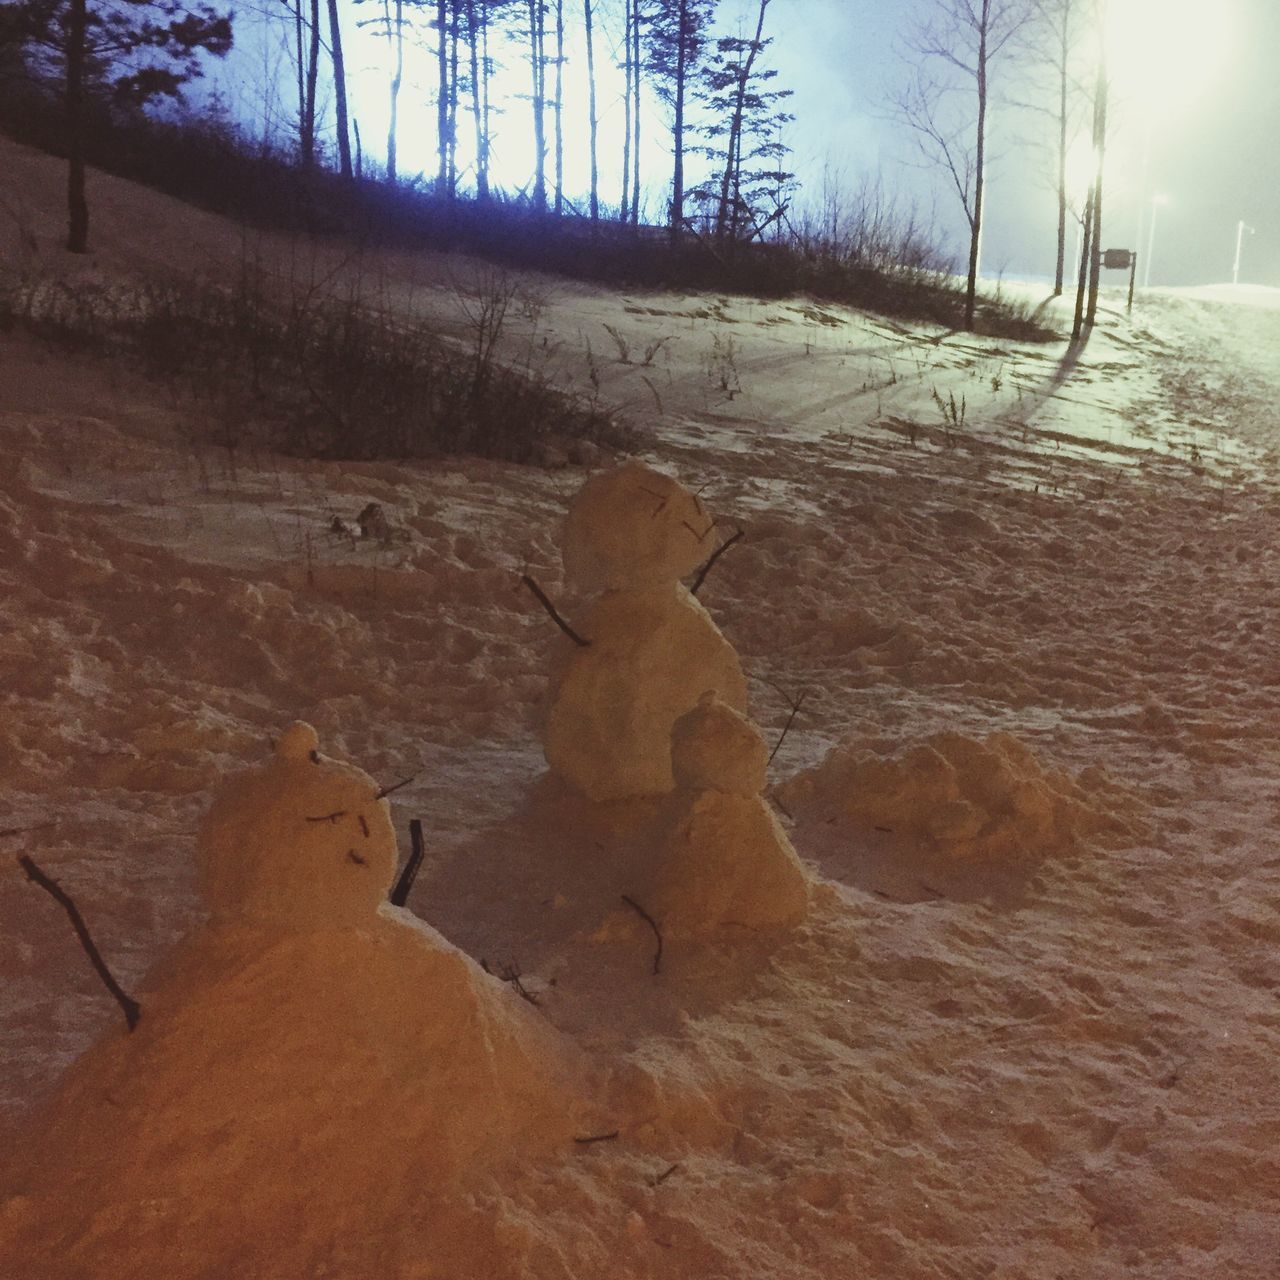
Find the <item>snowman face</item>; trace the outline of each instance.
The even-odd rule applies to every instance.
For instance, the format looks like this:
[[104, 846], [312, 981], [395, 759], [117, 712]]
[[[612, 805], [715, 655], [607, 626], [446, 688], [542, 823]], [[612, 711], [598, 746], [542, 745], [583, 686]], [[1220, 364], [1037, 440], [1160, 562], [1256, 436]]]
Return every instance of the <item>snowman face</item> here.
[[706, 561], [717, 547], [715, 525], [699, 499], [671, 477], [634, 461], [597, 476], [585, 483], [570, 505], [562, 536], [562, 553], [568, 580], [587, 590], [649, 587], [676, 583]]
[[320, 755], [314, 730], [299, 723], [283, 734], [273, 759], [230, 780], [216, 798], [200, 838], [204, 893], [215, 919], [276, 926], [293, 930], [368, 923], [387, 896], [397, 864], [396, 839], [385, 794], [371, 777], [358, 768]]

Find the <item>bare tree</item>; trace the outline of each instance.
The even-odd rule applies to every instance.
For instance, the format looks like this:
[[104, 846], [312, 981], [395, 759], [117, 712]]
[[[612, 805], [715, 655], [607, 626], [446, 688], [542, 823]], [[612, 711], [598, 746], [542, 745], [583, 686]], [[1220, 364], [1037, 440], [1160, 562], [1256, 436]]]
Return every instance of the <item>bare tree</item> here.
[[336, 126], [340, 171], [343, 177], [349, 179], [353, 177], [345, 68], [337, 0], [328, 0], [328, 13], [330, 29], [330, 49], [333, 72], [336, 115]]
[[585, 45], [588, 81], [590, 187], [589, 200], [590, 215], [593, 225], [599, 221], [598, 143], [598, 116], [597, 87], [595, 71], [592, 0], [583, 0]]
[[1012, 50], [1035, 12], [1028, 0], [930, 0], [908, 36], [907, 46], [915, 61], [910, 80], [897, 99], [898, 114], [913, 131], [925, 157], [941, 166], [956, 189], [970, 230], [964, 328], [973, 330], [983, 229], [992, 67]]

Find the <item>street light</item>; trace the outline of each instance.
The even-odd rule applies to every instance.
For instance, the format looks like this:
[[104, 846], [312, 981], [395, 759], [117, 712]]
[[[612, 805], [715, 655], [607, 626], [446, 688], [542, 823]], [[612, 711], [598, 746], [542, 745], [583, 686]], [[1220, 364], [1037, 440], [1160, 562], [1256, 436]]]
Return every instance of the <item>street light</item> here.
[[1156, 212], [1159, 207], [1168, 203], [1168, 197], [1162, 194], [1154, 194], [1151, 199], [1151, 215], [1144, 271], [1143, 288], [1148, 288], [1150, 284], [1151, 264], [1154, 244], [1156, 221]]
[[1238, 223], [1235, 256], [1233, 268], [1233, 285], [1238, 285], [1241, 258], [1243, 232], [1248, 231], [1251, 235], [1255, 234], [1255, 229], [1240, 220]]

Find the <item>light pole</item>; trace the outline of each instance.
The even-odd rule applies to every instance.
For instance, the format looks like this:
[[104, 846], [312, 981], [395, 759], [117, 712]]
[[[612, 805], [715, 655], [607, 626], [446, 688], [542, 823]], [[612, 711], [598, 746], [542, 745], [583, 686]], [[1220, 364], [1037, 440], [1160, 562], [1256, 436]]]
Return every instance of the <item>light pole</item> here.
[[1156, 221], [1156, 212], [1159, 207], [1168, 203], [1168, 197], [1161, 194], [1156, 194], [1151, 197], [1151, 212], [1143, 280], [1143, 289], [1148, 288], [1150, 284], [1151, 266], [1155, 235]]
[[1255, 229], [1240, 220], [1238, 224], [1236, 246], [1232, 280], [1234, 285], [1238, 285], [1241, 257], [1243, 233], [1247, 230], [1251, 235], [1255, 233]]

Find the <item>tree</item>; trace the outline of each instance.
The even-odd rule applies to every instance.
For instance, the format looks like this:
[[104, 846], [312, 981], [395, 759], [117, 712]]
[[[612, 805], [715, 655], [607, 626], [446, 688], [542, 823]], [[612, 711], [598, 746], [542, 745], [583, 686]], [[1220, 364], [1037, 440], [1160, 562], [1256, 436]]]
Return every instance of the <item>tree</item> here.
[[[710, 209], [716, 243], [731, 245], [760, 236], [786, 213], [785, 195], [794, 187], [794, 175], [780, 167], [789, 150], [781, 138], [781, 129], [795, 117], [778, 107], [792, 91], [766, 88], [778, 73], [758, 68], [758, 57], [773, 41], [763, 37], [764, 20], [771, 0], [759, 0], [754, 36], [720, 37], [714, 57], [702, 70], [700, 94], [712, 123], [703, 129], [710, 142], [701, 149], [716, 167], [708, 179], [692, 195]], [[770, 213], [764, 209], [765, 200], [774, 206]]]
[[974, 328], [977, 277], [979, 272], [987, 174], [988, 116], [991, 103], [991, 75], [994, 64], [1013, 47], [1035, 12], [1026, 0], [931, 0], [907, 41], [915, 60], [912, 77], [896, 103], [901, 117], [914, 132], [924, 154], [947, 172], [958, 194], [970, 231], [964, 326], [970, 331]]
[[175, 0], [98, 0], [90, 10], [86, 0], [23, 0], [8, 6], [6, 25], [22, 48], [29, 71], [39, 79], [62, 83], [66, 148], [68, 157], [68, 251], [82, 253], [88, 249], [89, 213], [86, 191], [85, 123], [88, 108], [92, 100], [109, 109], [139, 109], [158, 99], [180, 99], [184, 85], [202, 74], [202, 55], [224, 56], [233, 45], [231, 18], [206, 5], [182, 6]]
[[328, 0], [328, 15], [330, 30], [330, 48], [334, 82], [336, 117], [336, 126], [340, 171], [344, 178], [351, 179], [353, 175], [344, 60], [337, 0]]
[[650, 19], [646, 66], [658, 97], [672, 112], [673, 173], [670, 206], [670, 226], [673, 239], [677, 238], [684, 219], [685, 190], [686, 112], [689, 90], [704, 50], [707, 29], [714, 11], [716, 0], [660, 0]]
[[590, 178], [589, 208], [593, 226], [599, 219], [598, 128], [597, 85], [595, 71], [592, 0], [583, 0], [585, 44], [588, 82], [589, 146]]

